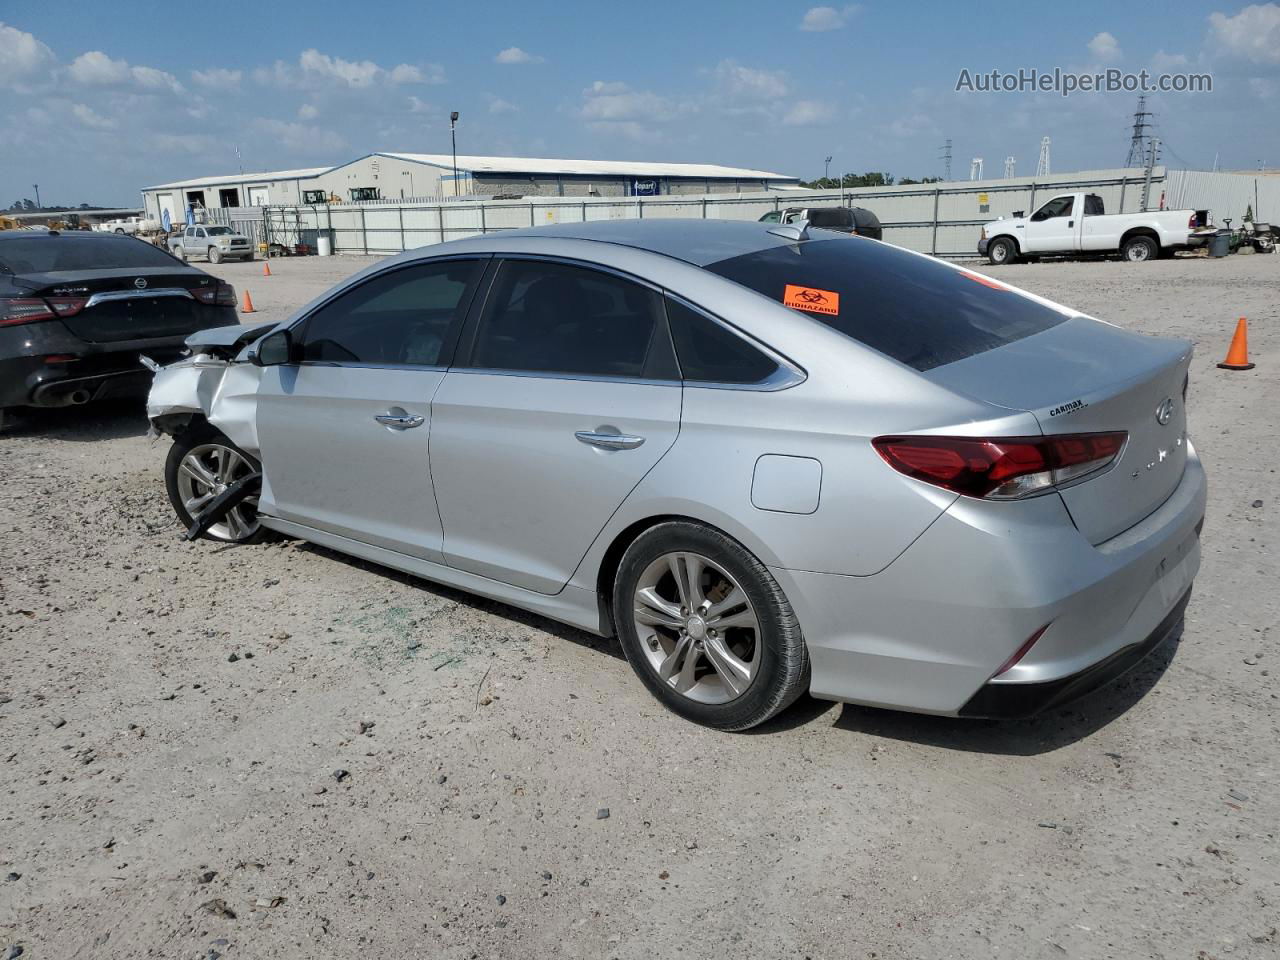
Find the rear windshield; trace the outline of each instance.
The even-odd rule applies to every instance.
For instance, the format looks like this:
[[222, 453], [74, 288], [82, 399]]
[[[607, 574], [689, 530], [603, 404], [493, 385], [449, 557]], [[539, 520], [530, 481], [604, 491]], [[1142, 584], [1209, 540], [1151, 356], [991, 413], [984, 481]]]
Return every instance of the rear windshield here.
[[54, 235], [45, 234], [27, 239], [6, 239], [0, 242], [0, 272], [17, 275], [38, 273], [103, 269], [124, 269], [178, 266], [173, 258], [153, 245], [133, 238]]
[[978, 275], [957, 271], [942, 263], [877, 242], [850, 237], [815, 240], [763, 250], [710, 264], [708, 270], [793, 308], [867, 346], [917, 370], [924, 371], [1014, 342], [1064, 322], [1066, 316]]
[[811, 226], [822, 228], [837, 227], [847, 227], [852, 226], [852, 219], [851, 212], [846, 208], [812, 208], [808, 211], [809, 221]]

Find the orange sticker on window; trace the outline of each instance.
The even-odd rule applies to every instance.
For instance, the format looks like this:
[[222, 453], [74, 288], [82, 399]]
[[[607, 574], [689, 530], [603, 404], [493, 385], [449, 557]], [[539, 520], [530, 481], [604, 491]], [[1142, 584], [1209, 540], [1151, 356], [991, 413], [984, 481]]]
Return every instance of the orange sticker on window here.
[[835, 292], [822, 290], [815, 288], [786, 284], [784, 292], [783, 303], [785, 307], [830, 315], [838, 315], [840, 295]]

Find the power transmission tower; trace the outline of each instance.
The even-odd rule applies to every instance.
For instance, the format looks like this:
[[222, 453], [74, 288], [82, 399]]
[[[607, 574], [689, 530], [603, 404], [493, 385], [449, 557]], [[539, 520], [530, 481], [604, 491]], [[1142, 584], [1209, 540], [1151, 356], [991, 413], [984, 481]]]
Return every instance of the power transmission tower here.
[[1036, 174], [1037, 177], [1049, 176], [1051, 172], [1050, 153], [1051, 138], [1045, 135], [1041, 141], [1040, 150]]
[[1146, 95], [1140, 95], [1134, 117], [1131, 142], [1124, 168], [1141, 167], [1145, 165], [1151, 125], [1148, 119], [1155, 115], [1146, 109]]
[[1008, 179], [1015, 177], [1015, 170], [1016, 160], [1014, 156], [1006, 156], [1004, 163], [1004, 178]]
[[983, 158], [979, 157], [974, 157], [971, 162], [970, 175], [969, 179], [972, 181], [983, 179]]
[[941, 158], [944, 162], [944, 181], [951, 181], [952, 141], [949, 137], [941, 148]]

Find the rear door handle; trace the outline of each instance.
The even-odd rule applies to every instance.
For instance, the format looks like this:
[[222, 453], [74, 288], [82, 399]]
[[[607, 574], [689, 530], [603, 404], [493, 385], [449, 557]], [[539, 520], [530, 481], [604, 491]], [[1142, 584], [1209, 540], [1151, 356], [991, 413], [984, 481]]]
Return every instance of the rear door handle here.
[[608, 450], [627, 450], [634, 449], [642, 445], [645, 441], [645, 437], [590, 431], [577, 431], [574, 436], [580, 441], [586, 444]]
[[380, 424], [400, 429], [408, 429], [420, 426], [426, 421], [419, 415], [399, 415], [387, 413], [388, 414], [375, 415], [373, 419]]

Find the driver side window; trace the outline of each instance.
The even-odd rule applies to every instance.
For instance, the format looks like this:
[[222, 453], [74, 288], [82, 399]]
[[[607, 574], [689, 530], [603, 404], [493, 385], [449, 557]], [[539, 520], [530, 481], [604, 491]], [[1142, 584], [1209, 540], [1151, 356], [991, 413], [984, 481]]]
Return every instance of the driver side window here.
[[1073, 196], [1056, 197], [1047, 203], [1031, 218], [1035, 221], [1041, 221], [1054, 218], [1070, 216], [1072, 212], [1074, 200]]
[[443, 351], [460, 325], [485, 261], [468, 259], [421, 263], [375, 275], [317, 310], [304, 323], [299, 354], [303, 362], [375, 365], [437, 366], [443, 362]]

